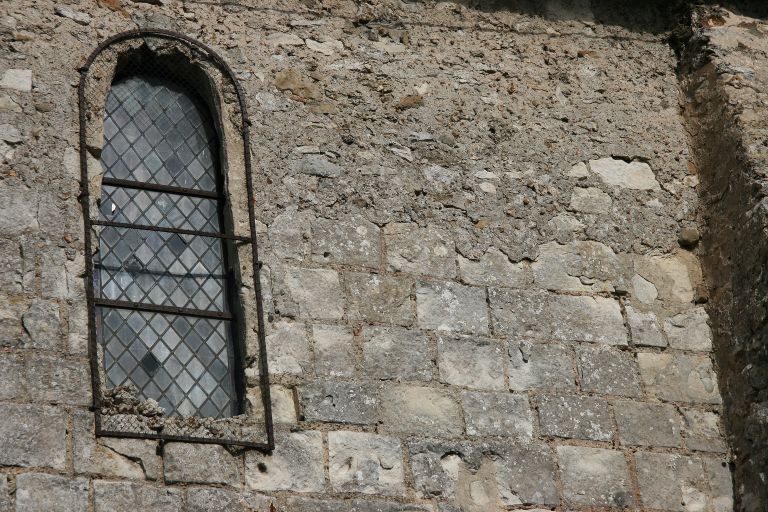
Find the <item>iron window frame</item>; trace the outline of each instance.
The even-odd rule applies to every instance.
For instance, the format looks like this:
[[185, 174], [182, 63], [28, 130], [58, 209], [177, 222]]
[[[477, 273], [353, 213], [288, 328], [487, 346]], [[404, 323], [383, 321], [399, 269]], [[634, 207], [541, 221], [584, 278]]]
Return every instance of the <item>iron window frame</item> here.
[[[92, 407], [95, 417], [95, 436], [100, 437], [116, 437], [149, 439], [239, 446], [271, 452], [275, 446], [267, 360], [263, 303], [260, 276], [261, 265], [257, 249], [250, 141], [250, 120], [242, 87], [226, 61], [207, 45], [183, 34], [163, 29], [139, 29], [119, 33], [107, 39], [97, 46], [79, 69], [80, 75], [78, 90], [79, 124], [80, 188], [79, 200], [82, 208], [84, 226], [85, 282], [87, 307], [88, 341], [92, 390]], [[95, 315], [96, 306], [111, 306], [127, 309], [223, 319], [232, 317], [232, 313], [208, 312], [178, 307], [109, 300], [95, 297], [93, 280], [92, 227], [99, 225], [220, 238], [250, 244], [253, 269], [253, 283], [255, 294], [259, 359], [259, 378], [267, 443], [234, 439], [171, 435], [160, 432], [154, 433], [119, 431], [102, 429], [101, 422], [102, 401]], [[234, 87], [240, 112], [250, 237], [237, 236], [227, 232], [227, 226], [219, 233], [106, 221], [90, 218], [90, 204], [87, 145], [87, 104], [85, 92], [89, 71], [96, 58], [110, 46], [129, 40], [147, 38], [159, 38], [183, 44], [207, 54]], [[102, 184], [199, 197], [221, 199], [219, 193], [103, 177]], [[245, 360], [241, 353], [236, 370], [242, 374]], [[243, 339], [234, 341], [242, 344]]]

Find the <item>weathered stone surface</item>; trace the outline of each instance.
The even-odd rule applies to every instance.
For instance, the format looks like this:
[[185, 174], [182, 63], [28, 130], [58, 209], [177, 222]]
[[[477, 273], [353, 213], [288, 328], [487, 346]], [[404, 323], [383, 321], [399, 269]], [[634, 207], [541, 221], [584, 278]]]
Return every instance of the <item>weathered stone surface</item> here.
[[433, 512], [432, 505], [408, 504], [378, 501], [358, 500], [354, 499], [350, 500], [323, 500], [308, 498], [289, 498], [287, 501], [288, 510], [292, 512]]
[[511, 390], [518, 391], [533, 389], [570, 389], [575, 387], [575, 377], [571, 350], [563, 345], [534, 343], [523, 341], [511, 341], [509, 348], [509, 386]]
[[289, 316], [325, 320], [337, 320], [342, 318], [344, 311], [344, 300], [341, 290], [338, 273], [332, 270], [322, 269], [290, 268], [285, 270], [282, 274], [282, 286], [273, 290], [279, 313]]
[[12, 503], [11, 499], [9, 495], [9, 488], [8, 475], [0, 474], [0, 511], [5, 512], [11, 512]]
[[221, 484], [237, 487], [240, 483], [240, 477], [238, 469], [238, 460], [222, 446], [211, 444], [179, 443], [167, 443], [164, 448], [164, 474], [166, 483], [198, 483]]
[[88, 480], [84, 478], [69, 478], [60, 476], [38, 473], [24, 473], [17, 476], [16, 481], [16, 510], [23, 511], [70, 512], [86, 512], [88, 508]]
[[646, 392], [661, 399], [673, 401], [717, 404], [721, 402], [716, 376], [713, 370], [711, 361], [708, 357], [698, 356], [648, 353], [637, 353], [637, 359]]
[[[296, 424], [298, 419], [297, 415], [293, 389], [282, 385], [273, 385], [270, 385], [270, 396], [272, 407], [272, 414], [273, 422], [277, 424]], [[250, 413], [256, 420], [263, 420], [264, 411], [262, 401], [262, 394], [260, 386], [247, 389], [247, 398], [250, 403], [252, 408]]]
[[49, 402], [77, 405], [86, 405], [91, 403], [91, 386], [89, 368], [87, 362], [67, 360], [57, 356], [39, 354], [26, 357], [26, 364], [28, 391], [31, 398], [36, 401]]
[[683, 429], [686, 447], [691, 450], [697, 450], [723, 453], [727, 452], [727, 447], [720, 426], [721, 421], [720, 416], [712, 412], [688, 408], [683, 408]]
[[593, 214], [604, 214], [609, 213], [612, 206], [612, 201], [611, 197], [600, 189], [592, 187], [587, 188], [575, 187], [571, 197], [570, 206], [571, 210], [584, 213]]
[[683, 350], [700, 351], [708, 352], [712, 350], [712, 333], [708, 323], [709, 316], [703, 307], [697, 307], [688, 311], [666, 319], [664, 323], [664, 328], [670, 347]]
[[639, 301], [646, 304], [652, 304], [658, 296], [658, 291], [655, 285], [636, 273], [631, 280], [632, 287], [634, 292], [633, 295]]
[[299, 70], [292, 68], [285, 68], [277, 73], [275, 77], [275, 86], [282, 91], [290, 90], [296, 95], [304, 98], [318, 100], [324, 96], [319, 86], [310, 79], [303, 75]]
[[347, 326], [325, 325], [313, 325], [312, 332], [315, 357], [315, 371], [318, 376], [351, 377], [354, 373], [356, 363], [352, 330]]
[[494, 393], [465, 391], [461, 395], [467, 434], [474, 436], [504, 436], [522, 439], [532, 439], [532, 415], [527, 396], [507, 393]]
[[247, 451], [245, 457], [245, 479], [247, 487], [251, 489], [267, 491], [286, 490], [297, 492], [318, 492], [324, 489], [323, 450], [321, 433], [313, 431], [281, 432], [276, 433], [276, 446], [271, 456], [254, 451]]
[[16, 144], [22, 141], [23, 139], [21, 132], [15, 126], [5, 123], [7, 124], [0, 124], [0, 140], [12, 144]]
[[389, 224], [384, 229], [388, 268], [391, 270], [431, 276], [441, 278], [452, 278], [456, 276], [456, 255], [454, 241], [448, 232], [434, 227], [420, 228], [411, 224]]
[[684, 251], [672, 257], [652, 256], [635, 257], [634, 266], [636, 273], [653, 285], [658, 290], [658, 299], [674, 303], [690, 303], [694, 298], [694, 285], [691, 274], [701, 273], [693, 256]]
[[660, 187], [651, 168], [647, 163], [638, 161], [626, 162], [622, 160], [611, 158], [603, 158], [589, 161], [589, 167], [591, 171], [599, 176], [604, 183], [608, 185], [637, 190], [658, 190]]
[[457, 435], [462, 433], [464, 429], [460, 406], [452, 395], [443, 389], [416, 386], [394, 385], [382, 389], [380, 418], [382, 431], [392, 432], [415, 433], [433, 435]]
[[117, 478], [157, 480], [160, 476], [161, 468], [161, 459], [157, 454], [157, 441], [137, 439], [95, 437], [93, 414], [88, 412], [76, 412], [74, 416], [73, 451], [73, 461], [75, 473], [85, 473]]
[[[24, 187], [12, 185], [2, 185], [0, 188], [0, 200], [4, 207], [4, 215], [0, 217], [0, 235], [5, 236], [12, 237], [21, 235], [25, 233], [37, 231], [40, 226], [38, 220], [38, 204], [40, 199], [36, 191]], [[9, 72], [14, 70], [7, 70], [6, 77]]]
[[333, 489], [338, 492], [359, 492], [369, 494], [394, 495], [402, 495], [405, 491], [402, 447], [399, 439], [367, 433], [337, 431], [328, 434], [330, 479]]
[[59, 307], [57, 303], [51, 301], [41, 300], [35, 300], [24, 314], [22, 320], [24, 328], [30, 339], [29, 344], [30, 347], [47, 349], [53, 350], [57, 349], [60, 343], [60, 324]]
[[504, 349], [497, 341], [471, 338], [440, 336], [438, 340], [438, 365], [441, 382], [475, 389], [498, 390], [504, 389]]
[[340, 219], [328, 219], [320, 218], [315, 220], [312, 225], [312, 232], [311, 247], [313, 260], [317, 262], [345, 264], [376, 268], [379, 268], [380, 248], [380, 228], [360, 215], [355, 215]]
[[11, 240], [0, 239], [0, 288], [5, 293], [20, 293], [22, 289], [22, 277], [23, 261], [21, 256], [19, 244]]
[[299, 46], [304, 45], [304, 40], [294, 34], [288, 33], [279, 32], [275, 32], [264, 38], [269, 44], [277, 46]]
[[644, 313], [637, 311], [630, 306], [626, 306], [627, 320], [634, 345], [639, 346], [649, 346], [666, 347], [667, 343], [659, 325], [655, 314], [651, 312]]
[[78, 24], [85, 26], [90, 24], [91, 18], [89, 14], [82, 12], [75, 11], [65, 6], [56, 6], [54, 10], [56, 14], [62, 17], [70, 19]]
[[10, 353], [4, 353], [0, 352], [0, 375], [2, 375], [3, 383], [0, 387], [0, 400], [12, 400], [25, 398], [27, 394], [26, 385], [26, 372], [24, 362], [21, 356]]
[[0, 465], [28, 467], [45, 467], [64, 471], [66, 462], [66, 437], [67, 420], [65, 412], [57, 408], [37, 405], [0, 404]]
[[553, 242], [545, 244], [539, 247], [539, 254], [537, 258], [531, 265], [534, 277], [534, 285], [540, 288], [557, 291], [584, 292], [588, 291], [601, 292], [614, 292], [614, 284], [620, 280], [620, 266], [619, 259], [609, 247], [599, 242], [579, 241], [563, 245]]
[[557, 446], [557, 454], [560, 464], [564, 500], [571, 506], [598, 507], [602, 506], [615, 507], [625, 507], [634, 505], [634, 498], [630, 483], [627, 464], [622, 452], [604, 449], [575, 446]]
[[0, 81], [0, 88], [10, 89], [25, 92], [30, 92], [32, 88], [32, 70], [28, 69], [6, 69]]
[[632, 353], [621, 351], [611, 347], [602, 346], [596, 347], [581, 346], [577, 350], [579, 375], [582, 390], [601, 394], [618, 395], [633, 397], [638, 397], [642, 394], [637, 366]]
[[627, 345], [627, 334], [619, 305], [616, 300], [603, 297], [571, 296], [555, 295], [548, 292], [508, 290], [491, 288], [489, 292], [492, 322], [496, 333], [518, 338], [529, 337], [562, 341], [582, 341], [595, 342], [613, 345]]
[[429, 355], [427, 336], [421, 332], [398, 327], [366, 327], [363, 331], [363, 368], [367, 377], [381, 379], [408, 380], [427, 381], [431, 379], [433, 365]]
[[217, 512], [230, 511], [269, 512], [269, 507], [275, 503], [277, 499], [252, 493], [237, 492], [219, 488], [193, 488], [186, 489], [186, 510], [189, 512]]
[[721, 459], [708, 457], [703, 460], [704, 467], [708, 477], [710, 490], [711, 501], [711, 505], [714, 512], [732, 512], [734, 508], [732, 475], [727, 461]]
[[488, 314], [484, 289], [460, 285], [455, 283], [419, 283], [416, 288], [416, 298], [418, 325], [423, 328], [428, 329], [484, 334], [488, 334]]
[[364, 383], [340, 382], [317, 382], [299, 387], [299, 394], [305, 420], [341, 423], [360, 424], [371, 424], [376, 422], [379, 402], [378, 394], [379, 390], [377, 385]]
[[413, 280], [405, 277], [375, 274], [347, 273], [344, 277], [348, 292], [349, 316], [350, 320], [393, 324], [409, 326], [413, 323], [415, 315], [415, 308], [412, 296]]
[[274, 218], [268, 229], [269, 242], [272, 250], [278, 258], [302, 261], [308, 252], [309, 242], [311, 235], [311, 225], [312, 213], [307, 211], [299, 211], [295, 206], [287, 208]]
[[267, 351], [269, 362], [269, 369], [270, 373], [300, 374], [309, 370], [311, 366], [309, 346], [309, 342], [304, 324], [281, 321], [272, 324], [266, 337]]
[[181, 490], [168, 487], [158, 487], [134, 483], [103, 481], [98, 480], [93, 482], [94, 494], [95, 512], [135, 512], [139, 510], [151, 510], [155, 512], [176, 512], [181, 509]]
[[614, 410], [619, 431], [619, 437], [622, 444], [627, 445], [662, 447], [681, 447], [680, 418], [674, 406], [667, 404], [655, 404], [626, 401], [617, 401], [614, 405]]
[[[338, 178], [344, 174], [344, 169], [324, 156], [318, 155], [307, 155], [298, 163], [297, 168], [298, 172], [309, 175], [327, 178]], [[307, 90], [314, 93], [311, 85]]]
[[524, 263], [512, 263], [506, 255], [496, 248], [490, 247], [477, 262], [458, 255], [458, 262], [461, 280], [468, 284], [484, 286], [509, 287], [517, 288], [527, 286], [531, 281], [530, 273]]
[[552, 395], [546, 394], [539, 397], [539, 413], [540, 427], [542, 435], [566, 438], [573, 438], [600, 441], [609, 441], [613, 439], [613, 421], [608, 403], [602, 399], [584, 396], [568, 395]]
[[638, 481], [640, 488], [640, 494], [642, 503], [645, 508], [673, 511], [706, 510], [707, 504], [708, 482], [700, 460], [691, 457], [672, 454], [637, 452], [635, 455]]

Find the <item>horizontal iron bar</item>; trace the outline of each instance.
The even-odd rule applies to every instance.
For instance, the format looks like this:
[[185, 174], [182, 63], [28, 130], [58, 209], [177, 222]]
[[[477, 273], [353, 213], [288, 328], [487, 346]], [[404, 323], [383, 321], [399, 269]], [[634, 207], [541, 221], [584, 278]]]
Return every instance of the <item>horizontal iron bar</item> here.
[[173, 233], [205, 237], [235, 240], [245, 242], [251, 242], [251, 237], [246, 237], [215, 232], [198, 231], [178, 228], [162, 227], [146, 225], [126, 223], [91, 219], [91, 224], [95, 225], [133, 229], [151, 231]]
[[239, 441], [228, 439], [205, 438], [196, 436], [167, 435], [160, 433], [145, 433], [118, 431], [114, 431], [98, 429], [96, 433], [97, 437], [115, 437], [139, 439], [153, 439], [167, 441], [192, 442], [207, 444], [216, 444], [247, 447], [263, 451], [270, 451], [268, 444], [264, 443], [245, 441]]
[[141, 190], [147, 190], [157, 192], [161, 192], [205, 198], [214, 199], [219, 199], [220, 197], [218, 193], [214, 191], [207, 191], [195, 189], [157, 184], [143, 182], [130, 180], [126, 180], [114, 178], [104, 177], [102, 180], [102, 185], [116, 186]]
[[115, 300], [99, 298], [93, 298], [94, 306], [112, 307], [118, 309], [127, 309], [140, 311], [155, 312], [197, 317], [204, 318], [211, 318], [225, 320], [232, 320], [232, 315], [227, 312], [218, 312], [168, 306], [156, 305], [126, 301]]

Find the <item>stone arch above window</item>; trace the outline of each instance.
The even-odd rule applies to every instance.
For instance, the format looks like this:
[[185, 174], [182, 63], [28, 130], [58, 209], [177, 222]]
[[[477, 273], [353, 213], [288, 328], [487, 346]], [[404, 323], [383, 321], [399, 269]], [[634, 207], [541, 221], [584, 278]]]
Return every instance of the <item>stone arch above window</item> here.
[[[97, 434], [236, 444], [271, 449], [273, 441], [252, 199], [247, 117], [241, 91], [229, 68], [212, 50], [186, 37], [163, 31], [134, 32], [117, 35], [97, 48], [81, 71], [80, 100], [81, 138], [81, 196], [84, 216], [90, 346]], [[261, 403], [247, 401], [246, 367], [256, 370]]]

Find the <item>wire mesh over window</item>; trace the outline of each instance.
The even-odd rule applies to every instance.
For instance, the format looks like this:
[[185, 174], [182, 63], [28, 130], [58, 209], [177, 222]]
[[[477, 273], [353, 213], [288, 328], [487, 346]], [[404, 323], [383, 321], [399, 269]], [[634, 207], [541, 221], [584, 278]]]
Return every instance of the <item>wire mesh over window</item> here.
[[187, 86], [167, 76], [144, 70], [120, 76], [114, 81], [106, 99], [101, 163], [104, 171], [99, 206], [99, 246], [93, 263], [97, 339], [103, 349], [103, 362], [107, 387], [135, 386], [140, 399], [155, 399], [168, 415], [222, 418], [238, 414], [238, 398], [235, 383], [235, 328], [233, 314], [232, 276], [227, 262], [230, 242], [226, 236], [222, 184], [217, 156], [219, 142], [207, 105]]

